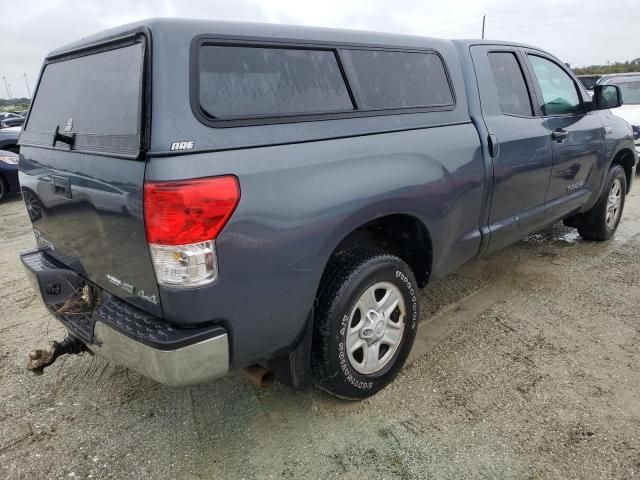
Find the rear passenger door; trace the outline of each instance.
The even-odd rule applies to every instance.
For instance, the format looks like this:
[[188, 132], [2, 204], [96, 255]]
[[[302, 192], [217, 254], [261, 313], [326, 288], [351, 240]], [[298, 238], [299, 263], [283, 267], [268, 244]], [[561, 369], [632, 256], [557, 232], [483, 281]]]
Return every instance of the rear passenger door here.
[[553, 166], [546, 199], [547, 207], [547, 217], [551, 219], [566, 216], [584, 204], [588, 199], [592, 191], [597, 191], [600, 185], [601, 174], [592, 174], [593, 169], [604, 163], [603, 151], [604, 133], [603, 123], [596, 111], [587, 108], [586, 101], [588, 96], [565, 66], [554, 59], [538, 51], [526, 50], [526, 57], [539, 101], [539, 107], [552, 138]]
[[545, 223], [545, 201], [552, 165], [552, 150], [550, 133], [535, 104], [531, 81], [522, 56], [517, 48], [481, 45], [470, 48], [478, 82], [481, 102], [482, 115], [489, 134], [488, 142], [493, 164], [493, 191], [489, 219], [491, 234], [489, 249], [494, 251], [540, 228]]

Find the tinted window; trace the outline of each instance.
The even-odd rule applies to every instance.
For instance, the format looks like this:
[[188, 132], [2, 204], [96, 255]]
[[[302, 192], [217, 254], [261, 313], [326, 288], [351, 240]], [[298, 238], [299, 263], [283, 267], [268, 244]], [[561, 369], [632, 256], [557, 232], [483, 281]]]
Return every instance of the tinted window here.
[[583, 85], [587, 90], [593, 90], [597, 82], [600, 77], [596, 76], [580, 76], [578, 78]]
[[139, 44], [129, 46], [59, 62], [48, 64], [43, 72], [26, 129], [30, 131], [51, 132], [57, 127], [63, 130], [71, 118], [72, 132], [105, 135], [135, 135], [139, 133], [139, 120], [141, 95], [143, 58], [143, 46]]
[[571, 114], [583, 113], [583, 110], [576, 86], [572, 78], [559, 66], [553, 62], [541, 57], [529, 54], [529, 58], [542, 93], [544, 103], [542, 112], [546, 115]]
[[353, 110], [353, 105], [338, 65], [334, 52], [296, 49], [218, 46], [203, 46], [200, 53], [199, 91], [201, 107], [212, 117], [229, 117], [302, 114]]
[[347, 74], [359, 109], [369, 109], [442, 106], [453, 104], [453, 98], [442, 61], [438, 55], [430, 53], [400, 52], [363, 50], [346, 50], [341, 52]]
[[508, 114], [525, 115], [532, 116], [532, 108], [528, 91], [520, 65], [514, 53], [502, 52], [495, 52], [488, 55], [492, 71], [496, 86], [498, 101], [502, 112]]
[[[640, 81], [636, 82], [622, 82], [618, 83], [622, 91], [622, 97], [624, 104], [631, 104], [636, 105], [640, 104]], [[616, 82], [611, 82], [614, 84]]]

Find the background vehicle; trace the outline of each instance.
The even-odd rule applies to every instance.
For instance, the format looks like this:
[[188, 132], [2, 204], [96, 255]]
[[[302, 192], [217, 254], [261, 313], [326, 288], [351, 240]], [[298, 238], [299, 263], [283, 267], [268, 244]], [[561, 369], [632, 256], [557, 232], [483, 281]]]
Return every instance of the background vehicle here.
[[10, 127], [8, 128], [0, 129], [0, 149], [10, 151], [16, 153], [19, 151], [18, 140], [21, 131], [21, 127]]
[[2, 120], [8, 118], [16, 118], [21, 116], [16, 113], [12, 112], [6, 112], [0, 111], [0, 120]]
[[9, 195], [18, 193], [20, 190], [18, 180], [18, 155], [10, 151], [0, 150], [0, 201], [4, 200]]
[[0, 112], [0, 129], [4, 129], [4, 128], [20, 126], [24, 123], [25, 119], [24, 117], [14, 113], [8, 112]]
[[[52, 313], [69, 301], [77, 308], [73, 315], [56, 314], [74, 337], [64, 343], [72, 351], [86, 348], [166, 384], [195, 384], [255, 364], [272, 369], [284, 380], [297, 386], [310, 376], [318, 386], [343, 398], [365, 398], [387, 385], [400, 370], [411, 349], [419, 318], [417, 290], [479, 255], [495, 250], [562, 219], [578, 228], [585, 239], [610, 239], [617, 227], [638, 160], [628, 124], [608, 111], [620, 105], [620, 87], [597, 86], [592, 100], [566, 65], [540, 49], [502, 42], [442, 40], [408, 36], [284, 26], [181, 20], [151, 20], [92, 37], [49, 54], [21, 138], [20, 184], [30, 186], [40, 211], [31, 217], [40, 250], [21, 256]], [[78, 189], [74, 178], [95, 179]], [[38, 185], [56, 200], [55, 204], [39, 192]], [[106, 196], [97, 185], [115, 187]]]
[[602, 85], [609, 85], [614, 84], [619, 86], [622, 92], [624, 104], [617, 108], [611, 110], [612, 113], [628, 122], [631, 126], [633, 130], [634, 139], [636, 143], [636, 151], [640, 152], [640, 73], [633, 75], [628, 75], [612, 76], [602, 81]]
[[11, 117], [0, 120], [0, 128], [5, 129], [3, 128], [15, 127], [20, 126], [24, 124], [25, 118], [20, 116], [15, 116], [17, 117]]
[[596, 84], [608, 84], [615, 83], [614, 80], [621, 79], [628, 77], [636, 77], [640, 75], [640, 72], [625, 72], [627, 73], [622, 73], [608, 74], [602, 75]]
[[578, 75], [577, 77], [585, 88], [590, 92], [593, 92], [594, 88], [598, 81], [601, 77], [601, 75]]

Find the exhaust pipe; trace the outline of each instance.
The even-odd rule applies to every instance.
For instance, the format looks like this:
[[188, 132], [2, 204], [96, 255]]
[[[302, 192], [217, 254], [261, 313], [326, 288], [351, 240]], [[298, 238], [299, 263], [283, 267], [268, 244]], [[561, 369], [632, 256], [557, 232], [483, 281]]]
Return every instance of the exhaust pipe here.
[[250, 381], [256, 386], [264, 390], [271, 386], [275, 378], [274, 374], [269, 370], [259, 365], [255, 364], [245, 368], [243, 371]]

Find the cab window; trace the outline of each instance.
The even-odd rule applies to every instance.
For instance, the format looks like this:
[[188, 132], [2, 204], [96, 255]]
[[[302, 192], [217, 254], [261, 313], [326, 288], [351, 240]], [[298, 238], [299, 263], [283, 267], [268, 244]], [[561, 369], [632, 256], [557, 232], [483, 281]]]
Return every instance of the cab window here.
[[543, 101], [542, 110], [544, 115], [571, 115], [585, 113], [578, 93], [576, 85], [571, 77], [559, 66], [555, 63], [545, 58], [535, 55], [529, 54], [528, 56], [543, 97]]
[[514, 53], [510, 52], [490, 52], [488, 56], [496, 87], [497, 96], [502, 113], [509, 115], [533, 116], [532, 107], [526, 83], [518, 61]]

